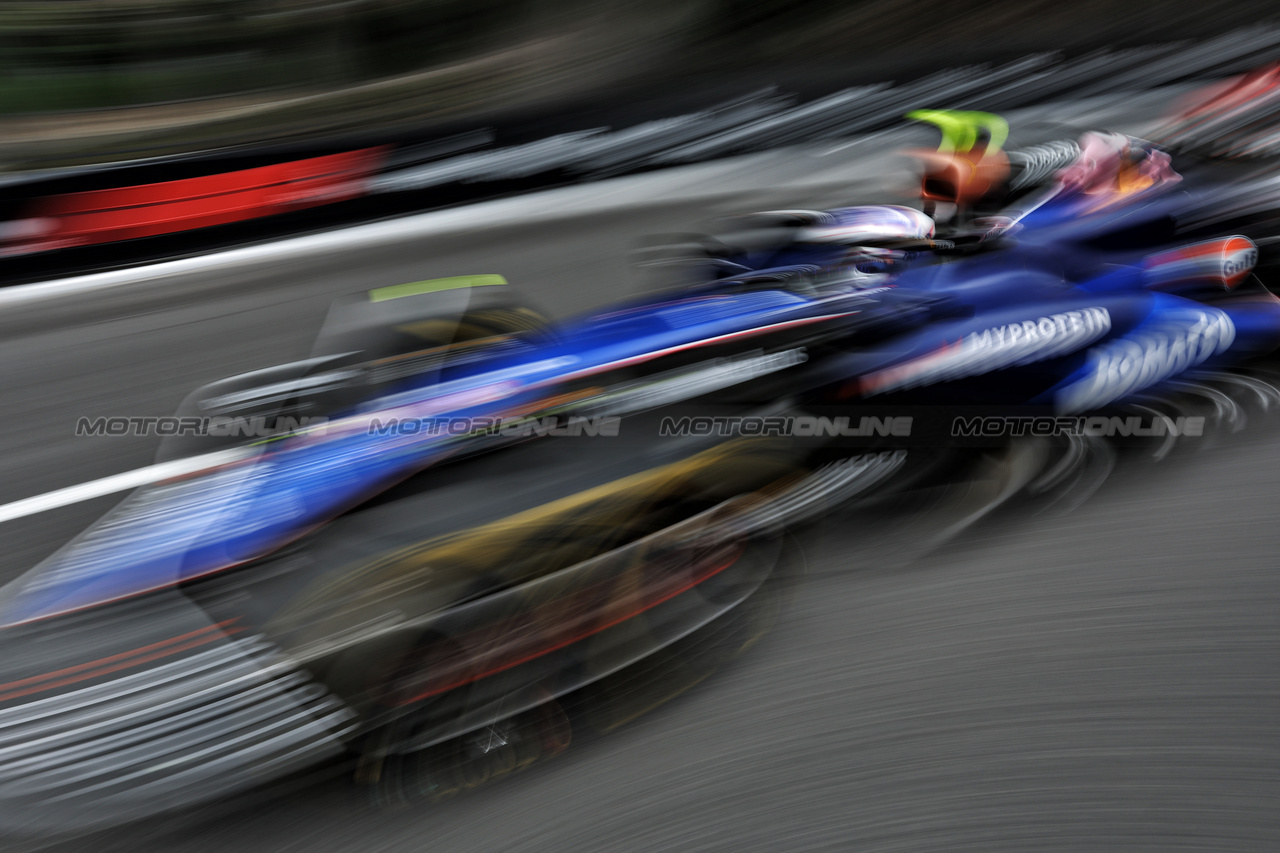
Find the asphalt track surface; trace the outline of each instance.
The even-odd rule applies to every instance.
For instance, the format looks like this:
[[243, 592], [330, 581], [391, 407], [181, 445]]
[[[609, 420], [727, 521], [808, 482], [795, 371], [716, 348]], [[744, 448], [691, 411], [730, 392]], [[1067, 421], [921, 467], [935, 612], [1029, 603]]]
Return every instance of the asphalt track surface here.
[[[511, 777], [441, 803], [374, 809], [363, 791], [341, 778], [304, 778], [256, 800], [169, 817], [57, 845], [60, 850], [250, 851], [727, 850], [1280, 850], [1280, 584], [1274, 499], [1280, 492], [1280, 421], [1256, 417], [1240, 434], [1212, 434], [1161, 463], [1128, 463], [1075, 511], [1036, 513], [1016, 500], [934, 551], [920, 549], [919, 525], [887, 531], [856, 517], [836, 516], [792, 541], [788, 568], [801, 575], [777, 624], [750, 649], [693, 689], [619, 730]], [[584, 218], [546, 211], [529, 221], [188, 274], [5, 307], [0, 317], [0, 381], [6, 405], [0, 427], [0, 503], [147, 465], [156, 439], [74, 437], [77, 417], [167, 415], [200, 382], [305, 356], [331, 298], [340, 292], [476, 271], [504, 273], [552, 314], [563, 314], [651, 286], [627, 260], [638, 235], [691, 229], [708, 216], [754, 209], [880, 199], [893, 179], [885, 148], [919, 139], [891, 135], [840, 148], [796, 150], [685, 170], [666, 195], [646, 191], [662, 176], [596, 185], [619, 203]], [[115, 503], [107, 497], [6, 524], [0, 570], [5, 580], [29, 568]], [[1142, 123], [1144, 111], [1129, 105], [1110, 124]]]

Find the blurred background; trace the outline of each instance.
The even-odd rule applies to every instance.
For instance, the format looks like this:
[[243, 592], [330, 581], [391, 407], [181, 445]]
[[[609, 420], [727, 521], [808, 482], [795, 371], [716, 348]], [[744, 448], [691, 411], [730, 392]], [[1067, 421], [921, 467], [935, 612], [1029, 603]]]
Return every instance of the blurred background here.
[[1263, 0], [1208, 4], [1177, 2], [1114, 4], [1103, 0], [945, 3], [934, 0], [873, 0], [836, 4], [807, 0], [311, 0], [60, 0], [0, 3], [0, 161], [6, 169], [111, 160], [350, 131], [540, 118], [553, 130], [590, 120], [635, 121], [700, 107], [771, 84], [807, 97], [854, 84], [907, 79], [950, 66], [1008, 61], [1030, 53], [1057, 50], [1066, 56], [1211, 36], [1265, 23], [1277, 13]]
[[[7, 415], [0, 432], [0, 501], [16, 501], [151, 464], [157, 451], [151, 438], [77, 439], [78, 417], [169, 415], [200, 384], [307, 356], [333, 298], [358, 290], [470, 273], [503, 273], [555, 317], [631, 295], [650, 284], [629, 260], [641, 235], [700, 230], [711, 219], [758, 209], [885, 201], [898, 147], [937, 143], [933, 128], [903, 128], [902, 113], [920, 107], [996, 110], [1011, 118], [1011, 146], [1065, 138], [1098, 126], [1142, 133], [1199, 88], [1280, 58], [1280, 8], [1267, 0], [1215, 2], [796, 0], [0, 0], [0, 286], [110, 271], [82, 289], [0, 288], [0, 379]], [[1146, 460], [1120, 469], [1073, 513], [1041, 513], [1001, 492], [998, 474], [894, 525], [842, 516], [788, 541], [785, 603], [758, 645], [633, 725], [488, 789], [435, 806], [411, 791], [392, 808], [328, 768], [237, 800], [59, 844], [57, 850], [443, 850], [1124, 849], [1277, 850], [1279, 643], [1274, 502], [1280, 487], [1280, 436], [1261, 412], [1240, 436], [1220, 433], [1156, 469]], [[13, 522], [4, 530], [3, 581], [27, 571], [111, 509], [114, 495]], [[138, 265], [445, 208], [449, 214], [373, 238], [318, 241], [149, 275]], [[943, 547], [920, 531], [959, 531]], [[520, 195], [509, 207], [460, 205]]]
[[900, 125], [903, 112], [918, 107], [1008, 110], [1047, 102], [1210, 82], [1280, 57], [1280, 31], [1272, 4], [1255, 0], [1233, 3], [973, 2], [867, 0], [841, 4], [771, 0], [473, 0], [60, 0], [0, 3], [0, 277], [9, 283], [120, 266], [554, 186], [821, 140], [839, 140]]

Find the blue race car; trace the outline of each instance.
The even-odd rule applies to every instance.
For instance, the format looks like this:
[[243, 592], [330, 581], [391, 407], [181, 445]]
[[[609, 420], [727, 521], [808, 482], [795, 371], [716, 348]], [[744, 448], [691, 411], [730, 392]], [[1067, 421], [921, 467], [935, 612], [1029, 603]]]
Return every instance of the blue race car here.
[[[1235, 228], [1269, 222], [1266, 186], [1189, 188], [1166, 174], [1130, 183], [1087, 173], [1056, 181], [998, 217], [964, 223], [941, 240], [929, 216], [892, 206], [773, 213], [769, 239], [737, 248], [726, 242], [703, 263], [710, 275], [695, 284], [552, 324], [512, 298], [498, 275], [423, 282], [360, 293], [335, 305], [311, 359], [206, 385], [183, 404], [153, 479], [98, 523], [4, 590], [0, 623], [0, 825], [12, 832], [109, 824], [247, 789], [315, 763], [355, 755], [360, 778], [377, 779], [397, 762], [488, 731], [482, 774], [525, 764], [565, 740], [556, 700], [604, 682], [733, 614], [765, 584], [779, 555], [778, 532], [914, 472], [917, 457], [936, 458], [897, 411], [1002, 411], [1051, 436], [1198, 370], [1225, 370], [1280, 345], [1280, 303], [1252, 275], [1258, 249]], [[292, 429], [260, 436], [267, 419]]]

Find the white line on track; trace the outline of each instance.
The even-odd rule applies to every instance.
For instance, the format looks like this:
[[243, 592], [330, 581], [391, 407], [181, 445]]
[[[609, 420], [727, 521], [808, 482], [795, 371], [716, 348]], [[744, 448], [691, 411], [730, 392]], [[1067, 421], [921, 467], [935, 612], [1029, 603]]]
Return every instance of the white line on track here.
[[246, 458], [253, 453], [243, 448], [236, 448], [154, 465], [67, 487], [5, 504], [0, 506], [0, 523], [120, 492], [178, 477], [205, 471]]

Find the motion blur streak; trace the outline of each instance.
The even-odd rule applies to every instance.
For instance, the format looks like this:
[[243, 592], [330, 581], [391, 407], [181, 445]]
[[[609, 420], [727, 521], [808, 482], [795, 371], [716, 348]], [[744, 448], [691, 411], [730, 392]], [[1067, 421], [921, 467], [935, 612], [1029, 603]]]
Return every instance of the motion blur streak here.
[[228, 627], [234, 619], [222, 622], [162, 641], [86, 663], [0, 685], [0, 702], [69, 685], [81, 681], [88, 680], [153, 661], [212, 642], [219, 636], [237, 633], [240, 629]]
[[350, 714], [286, 667], [268, 660], [261, 642], [223, 643], [211, 649], [122, 678], [0, 711], [0, 793], [8, 802], [3, 818], [8, 832], [64, 830], [84, 821], [115, 821], [198, 800], [217, 790], [225, 792], [252, 786], [263, 771], [305, 765], [336, 752], [335, 734], [341, 731]]
[[[580, 601], [568, 600], [554, 602], [551, 606], [544, 605], [528, 616], [534, 623], [551, 621], [560, 623], [551, 638], [541, 638], [543, 645], [531, 645], [515, 624], [505, 623], [485, 629], [478, 629], [473, 638], [458, 638], [459, 644], [485, 647], [485, 658], [465, 654], [451, 666], [444, 662], [433, 675], [447, 683], [429, 687], [401, 701], [406, 704], [432, 697], [499, 673], [561, 649], [620, 624], [689, 590], [730, 567], [739, 555], [734, 554], [719, 561], [711, 559], [691, 578], [669, 589], [651, 590], [649, 599], [641, 603], [624, 602], [596, 613], [583, 606], [599, 595], [599, 590], [587, 589], [580, 593]], [[474, 670], [461, 676], [455, 672], [459, 670]], [[618, 609], [630, 603], [632, 609]]]
[[[385, 158], [412, 179], [493, 182], [517, 193], [563, 179], [745, 153], [728, 159], [13, 291], [1, 316], [0, 379], [15, 390], [0, 436], [0, 517], [6, 521], [0, 636], [0, 844], [16, 850], [358, 850], [945, 849], [1275, 849], [1280, 584], [1274, 577], [1280, 322], [1276, 164], [1216, 150], [1234, 123], [1168, 154], [1131, 133], [1177, 127], [1194, 75], [1236, 73], [1280, 47], [1271, 22], [1202, 41], [1050, 56], [996, 24], [996, 6], [951, 13], [911, 0], [872, 30], [808, 5], [758, 0], [652, 4], [652, 22], [623, 2], [598, 0], [555, 13], [536, 0], [508, 21], [499, 1], [320, 6], [294, 1], [232, 17], [249, 50], [302, 8], [359, 44], [424, 4], [491, 55], [470, 62], [461, 43], [423, 50], [466, 76], [450, 96], [489, 104], [518, 96], [574, 55], [605, 84], [675, 31], [667, 57], [720, 32], [752, 39], [725, 53], [736, 80], [804, 43], [934, 45], [948, 28], [994, 64], [817, 90], [799, 105], [767, 95], [618, 132], [552, 127], [495, 151]], [[68, 425], [114, 414], [134, 418], [322, 418], [333, 427], [246, 446], [225, 433], [78, 435]], [[298, 39], [334, 60], [333, 79], [364, 89], [374, 59], [308, 32]], [[901, 154], [937, 138], [901, 116], [920, 107], [945, 132], [923, 181]], [[1153, 16], [1083, 4], [1070, 12], [1110, 33]], [[139, 180], [142, 220], [194, 189], [183, 177], [171, 188]], [[52, 43], [69, 52], [88, 7], [73, 0]], [[387, 122], [398, 107], [371, 97], [340, 122]], [[402, 201], [389, 183], [359, 200], [363, 219]], [[602, 415], [620, 428], [556, 432], [554, 424]], [[288, 133], [324, 132], [304, 98]], [[1269, 87], [1247, 85], [1246, 106], [1270, 118]], [[138, 233], [116, 197], [107, 234]], [[523, 435], [490, 428], [514, 417], [545, 427]], [[129, 484], [143, 487], [112, 510], [100, 499]], [[1033, 104], [1068, 89], [1105, 98]], [[395, 415], [418, 429], [369, 429]], [[423, 436], [420, 423], [464, 424]]]
[[357, 197], [366, 191], [367, 181], [385, 152], [381, 149], [368, 149], [246, 170], [162, 183], [41, 198], [27, 215], [41, 224], [42, 233], [30, 243], [10, 246], [12, 252], [40, 251], [150, 236], [273, 215], [291, 210]]
[[246, 455], [244, 450], [234, 449], [200, 457], [188, 458], [155, 465], [68, 487], [51, 492], [0, 505], [0, 523], [136, 488], [141, 486], [176, 478], [244, 459]]

